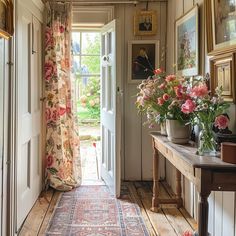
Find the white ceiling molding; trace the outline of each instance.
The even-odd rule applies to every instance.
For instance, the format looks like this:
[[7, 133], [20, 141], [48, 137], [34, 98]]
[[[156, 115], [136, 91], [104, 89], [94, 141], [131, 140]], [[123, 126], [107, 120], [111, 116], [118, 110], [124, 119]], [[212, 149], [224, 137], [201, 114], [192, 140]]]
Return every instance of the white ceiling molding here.
[[76, 28], [95, 28], [93, 27], [99, 28], [106, 24], [114, 19], [114, 6], [74, 6], [73, 9], [73, 27]]
[[[97, 4], [137, 4], [143, 2], [147, 2], [147, 0], [50, 0], [48, 1], [67, 2], [71, 2], [75, 5], [80, 5]], [[166, 2], [169, 0], [148, 0], [148, 2]]]

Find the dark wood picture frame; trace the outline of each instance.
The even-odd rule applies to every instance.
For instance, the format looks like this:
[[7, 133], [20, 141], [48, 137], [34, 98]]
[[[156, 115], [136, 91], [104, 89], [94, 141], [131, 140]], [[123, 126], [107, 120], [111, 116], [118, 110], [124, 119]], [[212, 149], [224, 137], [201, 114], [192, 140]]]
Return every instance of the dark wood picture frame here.
[[[131, 84], [140, 83], [147, 78], [152, 75], [154, 70], [159, 67], [159, 53], [160, 55], [159, 46], [159, 40], [134, 40], [128, 42], [128, 83]], [[143, 56], [139, 56], [141, 51], [145, 53]]]
[[215, 56], [210, 59], [211, 80], [211, 81], [210, 85], [212, 94], [214, 94], [215, 90], [216, 87], [221, 86], [222, 86], [223, 92], [223, 97], [225, 101], [236, 103], [236, 85], [235, 81], [236, 73], [236, 53], [225, 53], [227, 54]]
[[0, 0], [0, 37], [7, 39], [13, 35], [13, 5], [12, 0]]

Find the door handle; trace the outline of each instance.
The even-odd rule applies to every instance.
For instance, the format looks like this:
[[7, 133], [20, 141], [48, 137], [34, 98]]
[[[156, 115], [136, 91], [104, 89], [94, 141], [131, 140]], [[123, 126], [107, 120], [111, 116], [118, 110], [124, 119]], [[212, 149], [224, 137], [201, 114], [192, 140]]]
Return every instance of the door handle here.
[[121, 87], [117, 87], [117, 95], [121, 95], [119, 96], [122, 97], [124, 93], [122, 89], [119, 88]]

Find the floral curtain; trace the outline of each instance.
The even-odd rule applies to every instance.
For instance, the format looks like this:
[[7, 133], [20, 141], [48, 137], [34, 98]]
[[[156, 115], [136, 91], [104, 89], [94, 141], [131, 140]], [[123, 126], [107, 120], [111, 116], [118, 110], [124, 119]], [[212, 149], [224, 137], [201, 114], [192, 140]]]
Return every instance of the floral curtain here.
[[79, 143], [78, 124], [75, 110], [76, 108], [73, 102], [73, 97], [74, 93], [73, 88], [73, 82], [71, 74], [71, 15], [72, 17], [71, 6], [69, 3], [60, 3], [52, 2], [47, 4], [46, 9], [45, 43], [45, 59], [44, 70], [46, 105], [46, 180], [49, 185], [57, 190], [68, 191], [81, 184], [80, 148]]

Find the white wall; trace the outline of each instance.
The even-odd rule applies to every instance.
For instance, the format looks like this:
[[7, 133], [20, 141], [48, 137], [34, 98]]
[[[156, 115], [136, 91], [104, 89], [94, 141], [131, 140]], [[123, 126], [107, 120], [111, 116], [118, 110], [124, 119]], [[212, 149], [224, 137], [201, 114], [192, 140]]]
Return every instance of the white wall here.
[[[196, 4], [199, 4], [200, 10], [200, 73], [204, 74], [209, 71], [209, 59], [206, 55], [205, 50], [205, 38], [203, 8], [203, 0], [168, 0], [168, 16], [167, 25], [168, 29], [167, 38], [167, 72], [173, 72], [172, 64], [174, 63], [174, 26], [175, 20], [179, 18]], [[211, 236], [236, 236], [236, 226], [235, 217], [236, 219], [235, 200], [236, 200], [234, 192], [212, 192], [209, 199], [209, 231]], [[187, 179], [183, 178], [183, 182], [184, 186], [183, 191], [183, 195], [185, 207], [196, 220], [197, 214], [197, 206], [198, 194], [195, 189], [192, 183], [190, 183]], [[175, 176], [173, 171], [173, 167], [167, 163], [167, 180], [171, 185], [174, 189], [175, 181]], [[234, 119], [231, 118], [231, 122], [230, 126], [235, 132], [235, 124], [236, 126], [235, 117], [235, 105], [232, 105], [230, 111], [230, 117], [233, 117]]]

